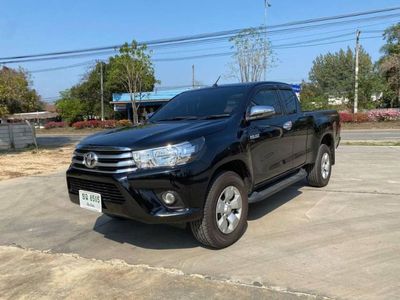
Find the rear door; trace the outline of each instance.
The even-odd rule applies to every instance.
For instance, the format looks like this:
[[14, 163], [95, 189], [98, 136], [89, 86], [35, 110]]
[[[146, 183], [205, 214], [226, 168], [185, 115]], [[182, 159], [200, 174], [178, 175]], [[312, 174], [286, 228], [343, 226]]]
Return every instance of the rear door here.
[[292, 155], [292, 143], [291, 138], [283, 128], [283, 124], [288, 120], [284, 114], [284, 110], [280, 101], [277, 90], [273, 87], [263, 87], [255, 92], [252, 97], [248, 109], [254, 105], [265, 105], [274, 107], [276, 114], [268, 118], [250, 121], [248, 131], [250, 142], [254, 178], [256, 185], [265, 181], [283, 173], [291, 168], [290, 163], [290, 158]]
[[286, 128], [288, 129], [286, 134], [291, 137], [293, 145], [293, 155], [290, 160], [292, 168], [300, 166], [306, 162], [307, 152], [307, 145], [308, 131], [312, 125], [312, 118], [304, 115], [301, 111], [300, 105], [298, 99], [296, 95], [292, 89], [280, 89], [279, 92], [282, 101], [286, 110], [287, 118]]

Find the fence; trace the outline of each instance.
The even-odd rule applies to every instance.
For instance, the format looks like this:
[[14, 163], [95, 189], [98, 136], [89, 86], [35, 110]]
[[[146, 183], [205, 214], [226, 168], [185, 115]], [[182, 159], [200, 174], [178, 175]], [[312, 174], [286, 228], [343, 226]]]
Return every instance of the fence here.
[[0, 124], [0, 150], [17, 149], [21, 149], [33, 144], [36, 145], [36, 139], [34, 131], [28, 122], [24, 123], [18, 123]]

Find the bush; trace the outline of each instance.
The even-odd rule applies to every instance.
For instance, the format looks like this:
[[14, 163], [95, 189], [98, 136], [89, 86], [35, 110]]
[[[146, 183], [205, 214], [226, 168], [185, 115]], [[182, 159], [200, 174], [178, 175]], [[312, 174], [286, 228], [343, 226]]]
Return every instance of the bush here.
[[354, 121], [353, 114], [348, 112], [339, 112], [339, 114], [341, 122], [345, 123], [349, 122], [353, 122]]
[[67, 127], [68, 125], [68, 123], [66, 122], [58, 122], [52, 121], [45, 124], [45, 129], [60, 128]]
[[132, 122], [130, 120], [124, 119], [123, 120], [119, 120], [116, 122], [116, 126], [119, 127], [127, 127], [132, 126]]
[[92, 128], [114, 128], [110, 125], [113, 125], [108, 121], [110, 120], [105, 121], [95, 120], [90, 120], [86, 121], [79, 121], [72, 124], [74, 125], [72, 125], [75, 129]]
[[372, 121], [393, 121], [400, 120], [400, 111], [391, 109], [382, 109], [380, 110], [373, 110], [368, 113], [369, 120]]
[[356, 113], [354, 116], [353, 121], [359, 123], [366, 122], [370, 121], [367, 113]]
[[346, 123], [352, 122], [359, 123], [374, 121], [375, 120], [371, 120], [368, 113], [358, 113], [354, 114], [349, 112], [340, 112], [339, 114], [340, 116], [341, 122]]
[[128, 120], [118, 120], [120, 121], [114, 120], [107, 120], [103, 121], [99, 120], [90, 120], [86, 121], [79, 121], [72, 124], [72, 125], [75, 129], [92, 128], [104, 128], [106, 129], [126, 126], [130, 126], [131, 122]]

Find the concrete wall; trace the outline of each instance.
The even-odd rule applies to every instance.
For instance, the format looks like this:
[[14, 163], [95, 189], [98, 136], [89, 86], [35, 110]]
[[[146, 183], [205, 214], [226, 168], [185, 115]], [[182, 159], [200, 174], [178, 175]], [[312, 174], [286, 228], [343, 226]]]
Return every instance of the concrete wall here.
[[35, 143], [35, 137], [33, 132], [29, 125], [25, 123], [15, 123], [13, 124], [0, 124], [0, 150], [15, 149], [19, 149], [24, 148]]

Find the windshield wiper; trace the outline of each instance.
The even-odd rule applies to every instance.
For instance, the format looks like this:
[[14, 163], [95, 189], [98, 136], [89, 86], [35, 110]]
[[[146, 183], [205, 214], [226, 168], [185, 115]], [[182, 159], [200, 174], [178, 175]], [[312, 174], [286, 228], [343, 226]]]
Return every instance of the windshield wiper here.
[[158, 120], [156, 121], [166, 121], [183, 120], [194, 120], [199, 118], [195, 116], [177, 116], [175, 117], [169, 118]]
[[205, 116], [200, 119], [214, 119], [221, 118], [230, 117], [230, 114], [224, 113], [226, 114], [217, 114]]

